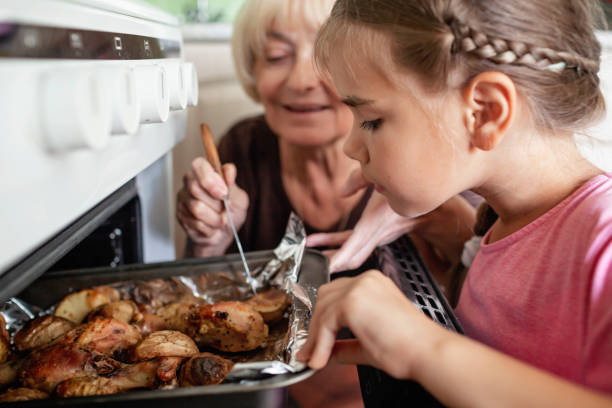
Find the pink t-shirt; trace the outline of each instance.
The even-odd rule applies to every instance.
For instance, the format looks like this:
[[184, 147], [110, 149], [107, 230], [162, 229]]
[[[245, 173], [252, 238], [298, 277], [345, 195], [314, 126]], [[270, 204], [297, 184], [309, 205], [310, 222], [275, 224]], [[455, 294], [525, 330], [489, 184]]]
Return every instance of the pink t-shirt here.
[[456, 313], [468, 336], [516, 358], [575, 382], [606, 392], [612, 392], [612, 174], [596, 176], [544, 215], [516, 232], [494, 243], [487, 244], [490, 231], [484, 237], [479, 251], [471, 267], [462, 290]]

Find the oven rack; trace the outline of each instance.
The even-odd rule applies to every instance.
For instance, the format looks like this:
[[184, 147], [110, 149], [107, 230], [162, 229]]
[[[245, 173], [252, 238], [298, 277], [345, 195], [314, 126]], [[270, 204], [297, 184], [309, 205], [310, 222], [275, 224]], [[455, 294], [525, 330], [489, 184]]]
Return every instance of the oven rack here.
[[[442, 292], [425, 265], [409, 237], [405, 235], [393, 242], [378, 249], [377, 257], [378, 267], [386, 276], [390, 277], [416, 307], [430, 319], [450, 330], [463, 334], [463, 329]], [[382, 371], [368, 366], [358, 366], [358, 370], [364, 404], [366, 408], [423, 407], [444, 407], [419, 384], [412, 381], [399, 380], [391, 377]]]

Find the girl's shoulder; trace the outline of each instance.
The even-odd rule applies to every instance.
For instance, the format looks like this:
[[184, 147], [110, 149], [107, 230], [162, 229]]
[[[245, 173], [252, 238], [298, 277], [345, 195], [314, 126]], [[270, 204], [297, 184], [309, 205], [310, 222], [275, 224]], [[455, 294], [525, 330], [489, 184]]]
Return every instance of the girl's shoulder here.
[[596, 176], [583, 185], [573, 196], [568, 206], [568, 216], [571, 216], [576, 222], [585, 223], [593, 227], [603, 227], [607, 225], [612, 233], [612, 174], [601, 174]]
[[[565, 223], [564, 235], [573, 241], [573, 245], [582, 248], [587, 259], [592, 259], [599, 268], [603, 267], [606, 271], [612, 268], [610, 262], [605, 260], [608, 256], [612, 256], [612, 174], [603, 174], [595, 177], [585, 184], [575, 195], [558, 221]], [[612, 279], [611, 273], [607, 279]]]

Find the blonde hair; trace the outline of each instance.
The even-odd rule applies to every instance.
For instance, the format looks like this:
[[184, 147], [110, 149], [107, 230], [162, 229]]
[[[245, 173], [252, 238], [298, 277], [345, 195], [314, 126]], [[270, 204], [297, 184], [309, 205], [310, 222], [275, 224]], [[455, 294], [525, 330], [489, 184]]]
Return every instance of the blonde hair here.
[[[601, 47], [594, 33], [594, 26], [606, 26], [597, 0], [338, 0], [332, 10], [330, 18], [322, 28], [315, 44], [315, 58], [318, 66], [324, 70], [329, 69], [331, 59], [338, 58], [339, 50], [367, 57], [381, 70], [387, 62], [416, 74], [429, 89], [435, 92], [448, 88], [452, 78], [458, 77], [463, 87], [477, 74], [487, 71], [500, 71], [509, 76], [527, 100], [537, 125], [550, 129], [574, 132], [581, 130], [603, 116], [605, 105], [599, 86], [599, 70]], [[392, 47], [389, 56], [372, 55], [381, 49], [380, 39], [381, 34]]]
[[273, 25], [287, 25], [300, 24], [312, 29], [317, 30], [328, 17], [333, 4], [333, 0], [246, 0], [234, 22], [234, 29], [232, 39], [232, 50], [235, 68], [238, 78], [247, 94], [255, 101], [259, 101], [255, 80], [255, 64], [256, 58], [263, 55], [267, 36]]

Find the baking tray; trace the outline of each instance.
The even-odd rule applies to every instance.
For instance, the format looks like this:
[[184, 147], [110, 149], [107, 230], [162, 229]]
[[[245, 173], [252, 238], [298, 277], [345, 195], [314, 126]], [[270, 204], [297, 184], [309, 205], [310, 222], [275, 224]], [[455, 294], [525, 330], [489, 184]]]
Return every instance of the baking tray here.
[[[278, 375], [250, 384], [226, 384], [180, 388], [169, 390], [133, 391], [103, 396], [64, 398], [54, 398], [24, 402], [0, 404], [9, 407], [78, 407], [82, 406], [95, 407], [196, 407], [283, 407], [287, 405], [287, 387], [311, 376], [315, 371], [307, 368], [297, 373]], [[240, 273], [243, 268], [240, 257], [236, 254], [225, 256], [150, 264], [127, 265], [116, 268], [94, 268], [90, 269], [47, 273], [27, 287], [18, 297], [27, 302], [44, 308], [53, 305], [69, 292], [93, 286], [128, 280], [142, 280], [180, 276], [188, 276], [223, 271]], [[306, 249], [303, 256], [298, 282], [317, 288], [328, 281], [328, 268], [326, 258], [318, 251]], [[274, 257], [272, 250], [244, 254], [252, 271]]]
[[[452, 331], [463, 334], [463, 330], [453, 311], [436, 282], [431, 275], [408, 236], [403, 236], [388, 245], [379, 248], [377, 256], [378, 267], [383, 273], [391, 278], [417, 308], [432, 320]], [[412, 381], [399, 380], [391, 377], [382, 371], [368, 366], [358, 366], [358, 371], [365, 408], [423, 407], [430, 408], [444, 407], [419, 384]]]

